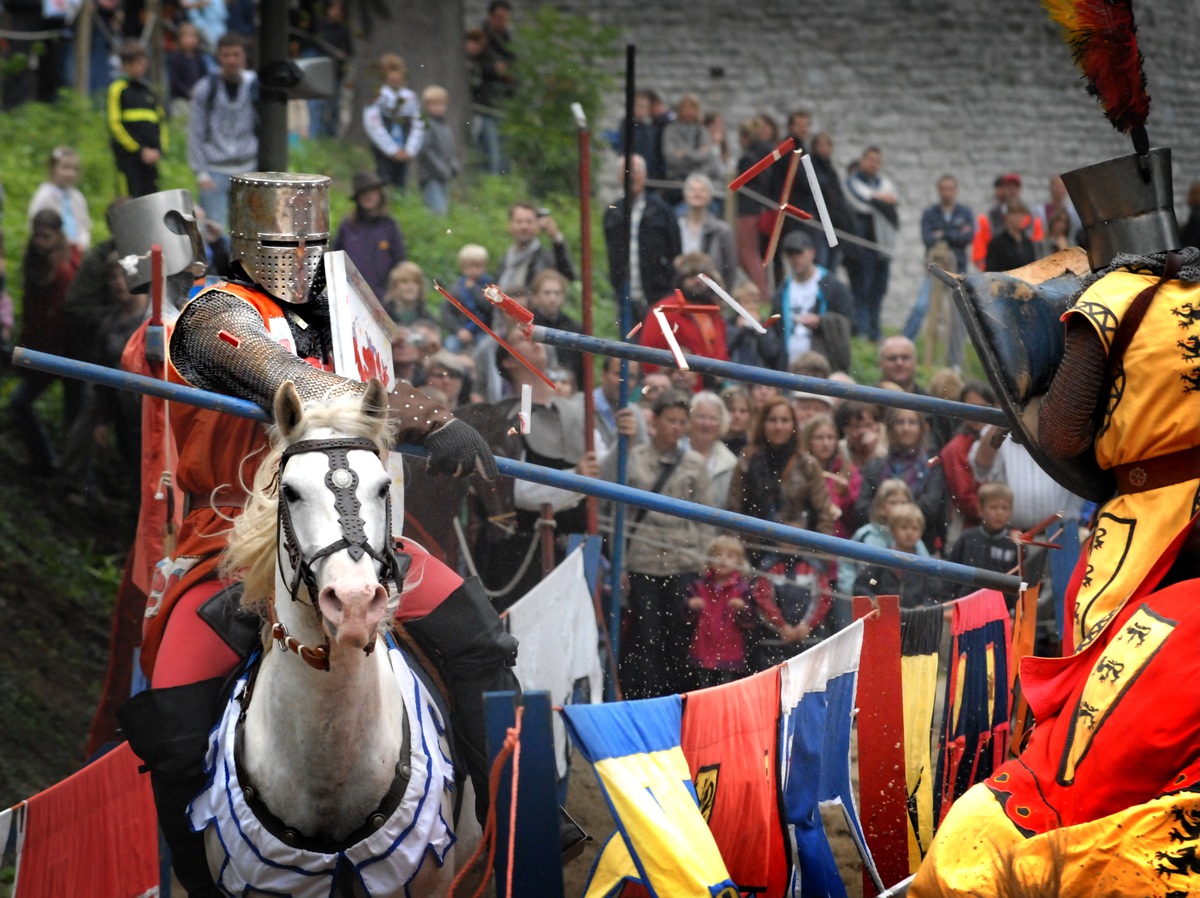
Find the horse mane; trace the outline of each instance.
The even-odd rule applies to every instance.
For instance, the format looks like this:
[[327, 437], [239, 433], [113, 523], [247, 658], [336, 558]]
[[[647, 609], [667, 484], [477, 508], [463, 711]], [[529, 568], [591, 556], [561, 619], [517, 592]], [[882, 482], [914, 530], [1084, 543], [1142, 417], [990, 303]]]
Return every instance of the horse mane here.
[[269, 448], [255, 474], [249, 500], [243, 513], [234, 520], [220, 569], [221, 577], [241, 580], [243, 586], [242, 607], [265, 616], [265, 607], [274, 594], [278, 530], [279, 468], [283, 452], [291, 445], [310, 438], [317, 429], [328, 428], [344, 436], [370, 438], [382, 451], [390, 444], [393, 431], [385, 419], [368, 415], [362, 410], [362, 397], [356, 393], [305, 404], [304, 415], [290, 434], [285, 437], [274, 423], [268, 428]]

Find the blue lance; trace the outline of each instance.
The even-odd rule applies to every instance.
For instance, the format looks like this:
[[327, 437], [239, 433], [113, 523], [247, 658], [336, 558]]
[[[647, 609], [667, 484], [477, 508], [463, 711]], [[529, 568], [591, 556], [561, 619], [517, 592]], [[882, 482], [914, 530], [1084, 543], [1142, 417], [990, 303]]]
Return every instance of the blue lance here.
[[[497, 456], [496, 460], [501, 474], [696, 521], [825, 554], [837, 555], [861, 562], [914, 571], [978, 588], [989, 588], [1004, 591], [1019, 591], [1025, 588], [1018, 577], [945, 561], [867, 545], [625, 486]], [[18, 347], [12, 355], [15, 365], [185, 403], [269, 424], [271, 416], [252, 402], [128, 372]], [[405, 444], [398, 450], [412, 456], [425, 456], [425, 449]]]
[[[731, 380], [768, 385], [785, 390], [807, 392], [848, 400], [911, 410], [922, 413], [972, 420], [1007, 428], [1011, 426], [1001, 409], [948, 400], [937, 397], [829, 380], [736, 363], [716, 360], [694, 355], [684, 354], [690, 370]], [[532, 339], [550, 345], [677, 369], [679, 365], [671, 351], [626, 342], [579, 334], [539, 325], [532, 328]]]

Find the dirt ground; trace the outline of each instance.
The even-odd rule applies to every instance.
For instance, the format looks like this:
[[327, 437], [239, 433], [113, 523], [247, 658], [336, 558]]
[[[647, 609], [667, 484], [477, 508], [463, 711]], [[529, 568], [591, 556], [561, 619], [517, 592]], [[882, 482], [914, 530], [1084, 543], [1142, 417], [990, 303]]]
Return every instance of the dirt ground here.
[[[603, 844], [616, 827], [590, 764], [576, 751], [573, 757], [566, 808], [568, 812], [592, 839], [583, 845], [583, 853], [564, 867], [564, 898], [582, 898], [593, 863]], [[849, 898], [862, 898], [862, 867], [858, 852], [842, 815], [837, 813], [823, 816], [829, 841], [846, 886]], [[852, 769], [853, 783], [857, 794], [857, 750], [855, 741], [852, 745]]]

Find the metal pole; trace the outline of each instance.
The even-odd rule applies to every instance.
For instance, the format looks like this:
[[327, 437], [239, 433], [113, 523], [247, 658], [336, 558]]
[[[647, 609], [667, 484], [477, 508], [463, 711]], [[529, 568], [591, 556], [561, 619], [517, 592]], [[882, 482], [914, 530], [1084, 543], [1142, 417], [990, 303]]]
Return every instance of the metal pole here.
[[[261, 171], [288, 171], [287, 92], [278, 85], [266, 83], [269, 79], [261, 79], [259, 93], [258, 166]], [[288, 31], [288, 0], [263, 0], [260, 6], [260, 25], [258, 30], [259, 72], [277, 72], [289, 60]]]
[[[591, 183], [590, 135], [585, 114], [579, 104], [572, 104], [578, 128], [579, 168], [580, 233], [582, 332], [589, 336], [593, 336], [593, 299], [590, 192]], [[589, 452], [595, 452], [594, 425], [595, 416], [593, 391], [595, 386], [594, 357], [587, 353], [584, 357], [582, 392], [584, 404], [585, 449]], [[588, 497], [587, 502], [587, 533], [594, 535], [599, 534], [598, 513], [598, 503], [594, 497]]]
[[[624, 211], [620, 233], [621, 245], [627, 258], [625, 283], [621, 287], [619, 320], [621, 334], [628, 333], [632, 326], [629, 253], [632, 231], [632, 183], [631, 160], [633, 152], [634, 104], [636, 70], [636, 47], [631, 44], [626, 47], [625, 97], [625, 117], [622, 145], [624, 161], [623, 183]], [[613, 656], [619, 659], [619, 646], [624, 570], [624, 540], [625, 506], [620, 503], [615, 507], [611, 548], [612, 571], [611, 575], [609, 623], [608, 630]], [[627, 480], [629, 438], [617, 433], [617, 484], [623, 486]], [[623, 358], [620, 364], [618, 410], [629, 406], [629, 361]], [[617, 684], [611, 681], [606, 688], [606, 699], [611, 700], [615, 697]]]
[[[1006, 428], [1010, 426], [1004, 412], [1000, 409], [882, 388], [851, 384], [685, 354], [689, 367], [695, 371], [733, 380], [774, 386], [784, 390], [794, 390], [944, 416], [978, 421]], [[673, 368], [679, 366], [669, 350], [646, 347], [636, 344], [572, 333], [539, 325], [533, 327], [532, 339], [551, 345]]]

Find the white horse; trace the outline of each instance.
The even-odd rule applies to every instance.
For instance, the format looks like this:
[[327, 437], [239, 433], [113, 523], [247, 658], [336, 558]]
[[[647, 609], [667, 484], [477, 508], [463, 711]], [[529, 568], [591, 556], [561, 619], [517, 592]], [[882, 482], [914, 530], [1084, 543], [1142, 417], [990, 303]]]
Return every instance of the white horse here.
[[244, 579], [243, 605], [266, 618], [262, 659], [240, 680], [209, 748], [210, 785], [190, 806], [193, 828], [203, 828], [210, 867], [217, 883], [230, 894], [393, 896], [446, 894], [454, 874], [453, 854], [467, 854], [453, 832], [454, 780], [442, 711], [389, 634], [404, 571], [398, 567], [390, 531], [389, 476], [379, 458], [388, 441], [385, 390], [373, 381], [363, 397], [349, 397], [305, 408], [290, 381], [276, 395], [271, 451], [260, 468], [248, 508], [233, 526], [226, 566]]

